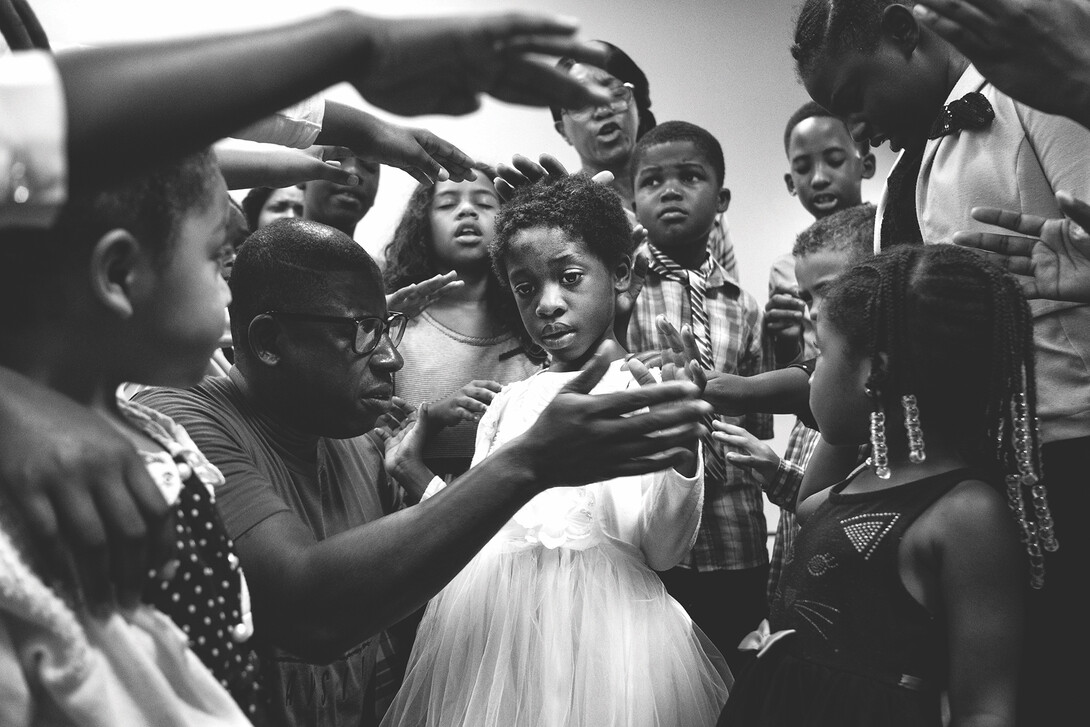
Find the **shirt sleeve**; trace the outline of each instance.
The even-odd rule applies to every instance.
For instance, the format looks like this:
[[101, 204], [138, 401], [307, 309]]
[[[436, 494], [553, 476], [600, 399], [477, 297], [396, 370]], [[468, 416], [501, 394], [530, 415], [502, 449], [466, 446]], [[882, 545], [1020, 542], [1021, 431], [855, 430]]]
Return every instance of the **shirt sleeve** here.
[[49, 227], [66, 199], [67, 171], [67, 122], [62, 81], [50, 54], [43, 51], [20, 51], [0, 58], [0, 228], [10, 226]]
[[278, 112], [232, 134], [233, 138], [266, 143], [271, 143], [294, 148], [304, 149], [314, 144], [321, 130], [324, 121], [325, 99], [323, 95], [316, 95]]
[[217, 508], [230, 537], [236, 540], [264, 520], [281, 512], [291, 512], [291, 508], [276, 492], [272, 483], [258, 468], [242, 444], [248, 437], [231, 425], [230, 421], [211, 410], [207, 404], [187, 392], [165, 389], [153, 389], [140, 393], [137, 397], [140, 402], [164, 413], [184, 428], [201, 453], [219, 469], [225, 479], [225, 484], [218, 488], [216, 495]]
[[1070, 192], [1076, 197], [1084, 200], [1090, 198], [1090, 166], [1086, 160], [1086, 151], [1090, 143], [1090, 130], [1065, 117], [1044, 113], [1016, 101], [1015, 107], [1030, 145], [1053, 191], [1065, 190]]
[[703, 452], [698, 450], [697, 457], [698, 467], [693, 477], [684, 477], [672, 468], [644, 476], [644, 480], [653, 483], [645, 490], [641, 518], [641, 548], [647, 560], [648, 566], [654, 570], [664, 571], [680, 563], [689, 553], [696, 541], [700, 524], [704, 490], [704, 477]]

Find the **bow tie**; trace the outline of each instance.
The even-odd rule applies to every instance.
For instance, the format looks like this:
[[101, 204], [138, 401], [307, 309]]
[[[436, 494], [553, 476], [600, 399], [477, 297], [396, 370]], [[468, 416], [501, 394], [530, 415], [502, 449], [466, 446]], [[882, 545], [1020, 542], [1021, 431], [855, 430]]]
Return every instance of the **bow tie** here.
[[994, 118], [995, 114], [990, 102], [980, 92], [970, 92], [961, 98], [953, 101], [946, 105], [931, 127], [928, 138], [935, 139], [967, 129], [971, 130], [982, 129], [988, 126]]

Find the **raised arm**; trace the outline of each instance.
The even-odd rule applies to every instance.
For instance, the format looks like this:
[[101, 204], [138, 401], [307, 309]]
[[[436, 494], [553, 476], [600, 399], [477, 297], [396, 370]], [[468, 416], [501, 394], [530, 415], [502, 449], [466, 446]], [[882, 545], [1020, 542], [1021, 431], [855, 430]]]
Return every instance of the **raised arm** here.
[[574, 40], [574, 24], [548, 15], [518, 14], [399, 19], [373, 17], [341, 9], [313, 19], [270, 29], [162, 42], [119, 45], [66, 51], [56, 56], [68, 109], [68, 151], [71, 182], [77, 184], [92, 182], [106, 175], [119, 175], [208, 145], [239, 129], [336, 83], [350, 81], [368, 102], [402, 116], [435, 113], [465, 114], [479, 107], [481, 93], [517, 104], [578, 106], [602, 101], [600, 95], [533, 55], [564, 55], [591, 62], [602, 61], [602, 51]]

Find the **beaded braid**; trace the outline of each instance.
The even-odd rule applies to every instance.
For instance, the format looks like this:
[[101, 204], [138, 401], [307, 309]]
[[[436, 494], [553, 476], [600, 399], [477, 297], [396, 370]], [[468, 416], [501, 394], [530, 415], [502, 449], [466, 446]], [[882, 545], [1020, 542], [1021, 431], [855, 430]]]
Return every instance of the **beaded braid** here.
[[[920, 366], [940, 375], [933, 358], [930, 363], [914, 354], [911, 323], [918, 325], [908, 314], [910, 303], [925, 304], [933, 311], [941, 304], [944, 292], [960, 291], [971, 296], [979, 288], [983, 299], [970, 302], [982, 312], [989, 311], [990, 330], [985, 332], [991, 343], [987, 368], [989, 379], [982, 383], [980, 413], [965, 405], [957, 412], [969, 420], [950, 431], [970, 433], [958, 442], [968, 460], [984, 465], [990, 460], [1005, 475], [1006, 495], [1030, 560], [1030, 583], [1035, 589], [1044, 586], [1044, 554], [1059, 548], [1041, 474], [1037, 425], [1033, 334], [1031, 314], [1019, 288], [1010, 276], [970, 251], [950, 245], [895, 247], [843, 275], [833, 286], [822, 312], [877, 368], [883, 352], [887, 355], [886, 376], [868, 381], [868, 388], [875, 389], [876, 411], [925, 384]], [[955, 396], [944, 402], [932, 391], [928, 405], [940, 405], [937, 417], [947, 419], [958, 403]], [[961, 339], [954, 328], [935, 335]], [[1030, 518], [1023, 494], [1028, 491], [1033, 514]], [[917, 346], [935, 345], [936, 340], [919, 340]], [[965, 355], [971, 354], [972, 344], [963, 342]], [[872, 451], [872, 464], [878, 465], [879, 453]], [[942, 321], [922, 321], [930, 326]], [[912, 434], [909, 430], [909, 445], [912, 450]], [[872, 444], [875, 428], [872, 414]], [[938, 287], [927, 282], [942, 281]]]

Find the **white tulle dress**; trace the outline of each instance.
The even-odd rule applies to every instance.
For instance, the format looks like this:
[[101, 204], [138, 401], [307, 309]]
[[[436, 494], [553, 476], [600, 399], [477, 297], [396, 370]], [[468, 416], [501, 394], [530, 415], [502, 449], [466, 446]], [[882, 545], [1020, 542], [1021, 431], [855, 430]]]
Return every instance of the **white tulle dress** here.
[[[547, 489], [524, 506], [427, 607], [412, 653], [406, 678], [382, 724], [391, 726], [478, 727], [697, 727], [715, 724], [732, 680], [726, 663], [677, 602], [667, 594], [654, 570], [672, 567], [687, 554], [695, 538], [703, 502], [702, 471], [690, 479], [672, 470], [578, 487]], [[506, 387], [494, 400], [479, 425], [474, 463], [526, 430], [573, 374], [542, 372]], [[615, 391], [638, 385], [616, 362], [593, 392]]]

